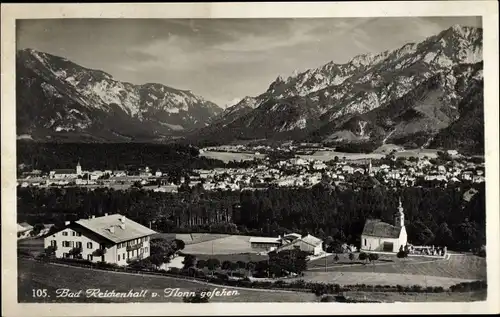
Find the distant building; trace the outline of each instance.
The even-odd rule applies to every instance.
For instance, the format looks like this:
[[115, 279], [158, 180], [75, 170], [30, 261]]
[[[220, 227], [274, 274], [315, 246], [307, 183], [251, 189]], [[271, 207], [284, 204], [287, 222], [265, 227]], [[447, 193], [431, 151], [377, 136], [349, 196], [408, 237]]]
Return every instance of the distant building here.
[[[303, 237], [299, 236], [289, 242], [284, 244], [277, 249], [277, 253], [284, 250], [299, 250], [315, 255], [322, 254], [323, 250], [322, 246], [324, 241], [309, 234]], [[286, 235], [284, 240], [286, 241], [287, 237]]]
[[81, 162], [78, 162], [75, 170], [69, 169], [56, 169], [52, 171], [50, 171], [49, 176], [49, 178], [54, 179], [72, 179], [76, 178], [81, 175], [82, 175], [82, 169], [80, 163]]
[[21, 222], [23, 223], [17, 224], [17, 234], [18, 238], [21, 238], [29, 236], [29, 235], [33, 229], [33, 226], [25, 222]]
[[400, 199], [398, 210], [394, 216], [394, 224], [392, 225], [388, 223], [377, 220], [370, 219], [366, 221], [361, 238], [361, 250], [374, 251], [394, 252], [398, 252], [401, 246], [406, 246], [407, 242], [407, 234], [404, 223], [404, 217], [403, 208]]
[[249, 241], [252, 249], [259, 251], [271, 251], [275, 249], [281, 245], [281, 243], [280, 238], [266, 237], [251, 237]]
[[119, 214], [101, 216], [88, 219], [83, 219], [73, 222], [67, 222], [64, 228], [45, 238], [44, 243], [45, 248], [52, 246], [56, 247], [55, 255], [59, 258], [80, 258], [95, 262], [103, 261], [120, 265], [127, 265], [127, 261], [135, 259], [145, 258], [150, 255], [150, 236], [156, 232]]

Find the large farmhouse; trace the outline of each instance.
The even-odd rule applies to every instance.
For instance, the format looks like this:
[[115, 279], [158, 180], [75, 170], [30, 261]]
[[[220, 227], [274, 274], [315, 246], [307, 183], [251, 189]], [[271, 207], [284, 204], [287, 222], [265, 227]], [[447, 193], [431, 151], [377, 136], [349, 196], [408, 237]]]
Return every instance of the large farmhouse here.
[[394, 225], [382, 221], [377, 219], [368, 219], [365, 224], [361, 238], [361, 250], [372, 251], [398, 252], [401, 246], [406, 246], [407, 242], [407, 234], [404, 223], [404, 217], [403, 208], [400, 199], [398, 210], [394, 216]]
[[89, 219], [83, 219], [73, 222], [67, 222], [64, 228], [45, 238], [44, 243], [45, 248], [51, 246], [56, 248], [55, 253], [56, 257], [61, 258], [80, 258], [89, 260], [93, 262], [100, 262], [100, 261], [122, 265], [127, 265], [127, 261], [130, 260], [149, 257], [150, 253], [150, 236], [156, 232], [119, 214], [113, 214], [100, 217], [93, 216]]

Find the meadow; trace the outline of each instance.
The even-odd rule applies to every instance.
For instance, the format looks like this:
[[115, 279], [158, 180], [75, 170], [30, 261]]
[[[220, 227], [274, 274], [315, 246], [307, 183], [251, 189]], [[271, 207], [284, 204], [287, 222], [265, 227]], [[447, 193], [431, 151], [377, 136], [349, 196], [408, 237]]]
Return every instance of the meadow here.
[[[224, 297], [213, 297], [210, 302], [314, 302], [316, 298], [313, 293], [269, 290], [232, 288], [216, 285], [207, 285], [201, 282], [162, 276], [149, 276], [137, 274], [128, 274], [116, 272], [94, 270], [83, 268], [64, 266], [38, 262], [26, 259], [18, 259], [18, 294], [20, 302], [88, 302], [89, 298], [79, 298], [69, 299], [55, 298], [55, 290], [59, 288], [68, 288], [74, 291], [98, 288], [104, 291], [128, 292], [130, 290], [139, 291], [145, 289], [163, 295], [164, 288], [178, 288], [182, 291], [193, 291], [200, 289], [236, 290], [239, 295]], [[122, 298], [101, 300], [100, 302], [182, 302], [182, 298], [176, 297], [166, 297], [162, 296], [155, 298], [149, 296], [145, 298], [130, 299]], [[46, 299], [32, 299], [32, 291], [34, 287], [48, 289], [52, 296]]]
[[265, 155], [261, 154], [258, 155], [249, 153], [227, 152], [209, 151], [205, 151], [202, 153], [200, 153], [200, 157], [204, 157], [210, 159], [215, 159], [220, 160], [226, 163], [230, 161], [236, 161], [240, 162], [243, 161], [252, 160], [255, 158], [260, 158], [262, 159], [266, 157]]
[[197, 243], [187, 245], [183, 251], [184, 253], [193, 254], [204, 254], [208, 255], [217, 254], [232, 254], [251, 253], [255, 253], [255, 250], [252, 249], [249, 242], [250, 236], [230, 235], [226, 235], [220, 238], [212, 239]]

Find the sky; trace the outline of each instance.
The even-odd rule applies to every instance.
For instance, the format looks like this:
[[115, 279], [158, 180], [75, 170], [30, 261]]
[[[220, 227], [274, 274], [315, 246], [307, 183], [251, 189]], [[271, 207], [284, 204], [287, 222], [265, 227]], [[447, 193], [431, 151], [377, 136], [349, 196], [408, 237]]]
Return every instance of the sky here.
[[246, 96], [256, 96], [265, 91], [271, 82], [281, 75], [286, 78], [294, 73], [317, 67], [329, 62], [346, 63], [356, 55], [368, 53], [378, 53], [388, 49], [396, 49], [410, 42], [419, 42], [455, 24], [481, 27], [481, 17], [406, 17], [400, 18], [384, 17], [380, 18], [248, 19], [63, 19], [41, 20], [17, 20], [17, 49], [30, 48], [66, 58], [82, 66], [107, 72], [117, 80], [129, 82], [134, 84], [159, 83], [178, 89], [189, 90], [223, 107], [233, 104]]

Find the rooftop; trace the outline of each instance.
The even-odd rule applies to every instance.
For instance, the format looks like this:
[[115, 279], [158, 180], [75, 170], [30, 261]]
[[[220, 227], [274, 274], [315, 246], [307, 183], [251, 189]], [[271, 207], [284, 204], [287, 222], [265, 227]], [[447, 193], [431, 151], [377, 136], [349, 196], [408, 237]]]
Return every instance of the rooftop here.
[[252, 237], [249, 239], [250, 243], [266, 243], [279, 244], [279, 240], [278, 238], [270, 237]]
[[154, 234], [156, 232], [132, 220], [131, 220], [120, 214], [114, 214], [110, 215], [88, 219], [79, 219], [76, 223], [87, 229], [96, 233], [115, 243], [118, 243]]
[[368, 219], [365, 224], [362, 234], [371, 236], [389, 238], [398, 238], [400, 234], [401, 228], [382, 221], [378, 219]]

